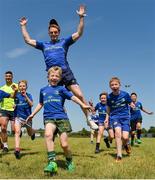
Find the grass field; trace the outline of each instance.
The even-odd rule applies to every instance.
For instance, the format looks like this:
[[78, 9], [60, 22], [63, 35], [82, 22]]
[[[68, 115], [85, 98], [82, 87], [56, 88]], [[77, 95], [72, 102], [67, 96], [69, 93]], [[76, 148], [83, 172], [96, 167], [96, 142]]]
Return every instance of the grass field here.
[[[106, 148], [103, 142], [101, 144], [101, 152], [98, 154], [94, 154], [95, 144], [90, 144], [90, 139], [86, 138], [70, 138], [70, 143], [72, 150], [74, 162], [76, 166], [76, 170], [70, 174], [65, 168], [65, 159], [62, 151], [59, 145], [58, 139], [56, 139], [56, 143], [55, 150], [56, 148], [58, 166], [59, 166], [57, 175], [53, 176], [52, 178], [57, 178], [61, 179], [78, 178], [133, 178], [150, 179], [155, 178], [155, 139], [147, 138], [143, 139], [143, 143], [139, 146], [138, 145], [132, 148], [132, 153], [129, 158], [124, 151], [123, 161], [117, 164], [114, 159], [115, 153], [114, 142], [110, 149]], [[22, 152], [22, 156], [20, 160], [16, 160], [13, 153], [14, 151], [14, 138], [9, 138], [9, 144], [10, 150], [8, 154], [4, 154], [0, 160], [0, 170], [1, 168], [0, 177], [3, 178], [29, 178], [33, 179], [38, 178], [51, 178], [51, 177], [44, 175], [43, 169], [47, 162], [46, 150], [43, 138], [38, 138], [34, 141], [32, 141], [28, 138], [22, 138], [21, 142]]]

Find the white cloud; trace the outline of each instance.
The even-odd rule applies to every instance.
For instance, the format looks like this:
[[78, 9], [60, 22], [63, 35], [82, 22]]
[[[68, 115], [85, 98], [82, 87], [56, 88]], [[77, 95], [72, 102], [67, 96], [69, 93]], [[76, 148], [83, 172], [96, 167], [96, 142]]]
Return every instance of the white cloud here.
[[16, 48], [11, 50], [7, 52], [6, 51], [6, 56], [9, 58], [16, 58], [27, 53], [29, 50], [28, 48]]

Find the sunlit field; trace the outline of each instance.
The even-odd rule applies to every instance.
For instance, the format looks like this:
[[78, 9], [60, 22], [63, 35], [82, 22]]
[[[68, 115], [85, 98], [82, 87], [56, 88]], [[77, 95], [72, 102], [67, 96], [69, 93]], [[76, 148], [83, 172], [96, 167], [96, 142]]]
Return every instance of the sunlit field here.
[[[74, 178], [72, 179], [79, 178], [139, 178], [143, 179], [148, 178], [155, 178], [155, 138], [144, 138], [142, 145], [137, 145], [132, 148], [132, 154], [128, 157], [124, 151], [123, 156], [122, 162], [118, 163], [115, 162], [115, 146], [114, 141], [110, 149], [107, 148], [102, 140], [101, 145], [101, 151], [98, 155], [94, 153], [95, 149], [95, 144], [90, 144], [90, 138], [70, 138], [70, 143], [73, 155], [73, 159], [76, 166], [75, 171], [71, 173], [66, 170], [65, 163], [65, 159], [62, 151], [59, 144], [58, 137], [55, 142], [56, 146], [55, 147], [57, 155], [58, 173], [52, 177], [53, 178]], [[47, 162], [47, 155], [45, 146], [43, 138], [36, 138], [34, 142], [29, 138], [23, 137], [21, 141], [22, 155], [21, 160], [16, 160], [14, 156], [14, 138], [9, 138], [9, 146], [10, 150], [8, 154], [2, 154], [0, 161], [0, 167], [1, 171], [0, 174], [1, 178], [51, 178], [51, 177], [44, 174], [43, 170]]]

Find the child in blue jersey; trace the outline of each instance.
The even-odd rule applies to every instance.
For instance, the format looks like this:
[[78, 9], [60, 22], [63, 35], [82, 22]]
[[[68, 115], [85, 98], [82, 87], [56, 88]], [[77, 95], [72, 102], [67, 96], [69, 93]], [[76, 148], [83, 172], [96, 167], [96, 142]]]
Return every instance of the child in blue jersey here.
[[18, 84], [19, 91], [16, 95], [15, 100], [15, 151], [14, 153], [16, 158], [19, 159], [20, 157], [20, 139], [21, 129], [22, 127], [26, 127], [28, 134], [31, 138], [33, 141], [35, 138], [35, 132], [32, 128], [32, 122], [26, 122], [27, 117], [31, 114], [31, 109], [33, 105], [32, 95], [26, 92], [27, 88], [27, 81], [25, 80], [20, 80]]
[[135, 93], [131, 93], [131, 97], [132, 101], [135, 105], [135, 108], [131, 108], [130, 111], [131, 117], [130, 121], [131, 129], [131, 143], [132, 147], [134, 145], [135, 131], [137, 131], [137, 143], [140, 144], [142, 143], [140, 142], [142, 142], [140, 138], [141, 138], [141, 130], [142, 120], [142, 116], [141, 111], [145, 112], [146, 114], [151, 115], [154, 113], [152, 112], [150, 112], [144, 109], [144, 107], [143, 107], [141, 102], [137, 101], [137, 94]]
[[60, 67], [56, 66], [51, 68], [48, 71], [48, 79], [49, 85], [48, 85], [44, 87], [40, 90], [40, 98], [39, 103], [35, 109], [29, 117], [28, 120], [29, 121], [40, 111], [42, 107], [44, 107], [43, 118], [44, 116], [45, 134], [45, 138], [47, 150], [48, 160], [48, 165], [44, 168], [44, 172], [50, 172], [54, 173], [57, 172], [56, 155], [54, 149], [54, 145], [53, 136], [56, 129], [58, 129], [58, 130], [60, 141], [61, 146], [64, 152], [64, 154], [66, 158], [66, 166], [69, 171], [73, 171], [75, 167], [72, 160], [72, 156], [69, 144], [68, 143], [68, 138], [67, 133], [72, 131], [71, 126], [66, 112], [64, 108], [65, 99], [71, 100], [75, 102], [81, 106], [86, 109], [90, 109], [90, 106], [85, 105], [84, 103], [70, 92], [63, 86], [59, 86], [58, 83], [59, 83], [61, 79], [62, 71]]
[[95, 108], [94, 109], [96, 112], [97, 110], [99, 115], [98, 124], [99, 128], [97, 136], [96, 145], [95, 153], [99, 153], [100, 152], [99, 147], [100, 149], [100, 142], [104, 132], [104, 128], [106, 124], [107, 127], [107, 121], [105, 121], [106, 115], [106, 107], [107, 97], [107, 93], [105, 92], [101, 93], [99, 96], [100, 102], [96, 104]]
[[129, 105], [133, 107], [134, 109], [135, 105], [132, 102], [132, 101], [129, 94], [127, 92], [120, 90], [121, 83], [120, 82], [119, 78], [115, 77], [114, 77], [110, 80], [109, 85], [112, 91], [113, 92], [109, 94], [107, 100], [107, 113], [109, 114], [110, 118], [110, 123], [111, 125], [114, 129], [115, 133], [116, 149], [117, 151], [116, 162], [119, 162], [122, 158], [122, 143], [127, 153], [129, 154], [131, 153], [131, 149], [128, 143], [129, 139], [130, 123], [130, 118]]
[[[80, 87], [77, 82], [72, 71], [69, 66], [69, 64], [67, 60], [67, 55], [69, 47], [74, 43], [82, 36], [84, 27], [84, 22], [85, 10], [86, 12], [85, 6], [81, 5], [80, 6], [79, 11], [77, 11], [78, 16], [79, 14], [80, 21], [78, 26], [77, 31], [67, 38], [63, 38], [59, 39], [60, 31], [60, 27], [55, 19], [51, 19], [49, 23], [48, 32], [49, 35], [51, 40], [47, 42], [42, 42], [31, 39], [27, 31], [26, 27], [27, 23], [27, 19], [25, 17], [21, 18], [20, 22], [22, 34], [24, 39], [26, 43], [42, 51], [43, 53], [44, 58], [46, 66], [46, 70], [48, 71], [52, 66], [57, 66], [61, 67], [62, 71], [62, 78], [60, 83], [61, 85], [65, 85], [69, 90], [73, 92], [73, 94], [79, 98], [83, 103], [87, 104], [87, 103], [81, 90]], [[91, 120], [88, 110], [82, 108], [83, 111], [86, 117], [87, 123], [92, 129], [98, 129], [98, 126], [92, 121]]]

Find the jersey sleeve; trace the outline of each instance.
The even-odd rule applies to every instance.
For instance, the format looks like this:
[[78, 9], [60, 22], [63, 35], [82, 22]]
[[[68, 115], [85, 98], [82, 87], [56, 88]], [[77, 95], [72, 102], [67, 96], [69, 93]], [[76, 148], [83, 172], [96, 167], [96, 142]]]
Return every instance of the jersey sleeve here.
[[129, 94], [127, 92], [126, 95], [126, 100], [129, 105], [132, 101], [132, 100]]
[[72, 45], [75, 41], [72, 39], [72, 36], [67, 37], [69, 38], [65, 38], [65, 44], [68, 46]]
[[5, 98], [9, 98], [10, 96], [10, 94], [5, 92], [5, 91], [0, 90], [0, 101], [2, 101], [4, 97]]
[[71, 100], [71, 97], [74, 95], [64, 87], [62, 87], [61, 94], [65, 99]]
[[28, 94], [28, 98], [33, 102], [33, 99], [31, 94]]
[[98, 102], [95, 107], [95, 111], [98, 110], [99, 106]]
[[43, 42], [37, 41], [36, 42], [36, 47], [34, 48], [41, 50], [43, 50], [44, 44]]
[[40, 90], [39, 101], [40, 104], [43, 104], [43, 94], [42, 90]]

